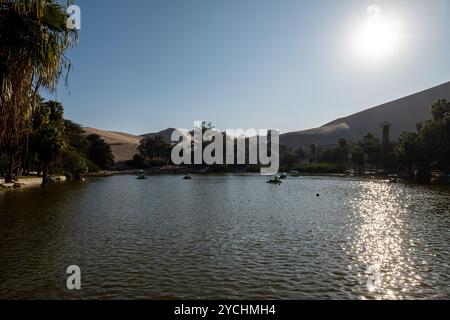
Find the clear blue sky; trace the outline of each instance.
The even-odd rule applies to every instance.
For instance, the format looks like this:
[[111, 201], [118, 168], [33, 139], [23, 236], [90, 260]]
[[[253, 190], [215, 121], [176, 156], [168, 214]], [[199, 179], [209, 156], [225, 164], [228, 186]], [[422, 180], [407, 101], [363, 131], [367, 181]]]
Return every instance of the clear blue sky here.
[[[394, 0], [378, 1], [352, 0], [327, 1], [275, 0], [77, 0], [83, 14], [79, 45], [68, 54], [74, 66], [69, 78], [70, 90], [61, 85], [56, 96], [65, 105], [66, 117], [83, 125], [138, 134], [158, 131], [168, 127], [191, 128], [194, 120], [211, 120], [219, 129], [236, 128], [278, 128], [284, 132], [301, 130], [322, 125], [332, 120], [445, 82], [450, 80], [450, 0]], [[350, 53], [349, 37], [357, 31], [359, 23], [367, 18], [366, 9], [373, 4], [378, 5], [386, 17], [392, 17], [400, 21], [402, 27], [395, 54], [381, 60], [367, 61]]]

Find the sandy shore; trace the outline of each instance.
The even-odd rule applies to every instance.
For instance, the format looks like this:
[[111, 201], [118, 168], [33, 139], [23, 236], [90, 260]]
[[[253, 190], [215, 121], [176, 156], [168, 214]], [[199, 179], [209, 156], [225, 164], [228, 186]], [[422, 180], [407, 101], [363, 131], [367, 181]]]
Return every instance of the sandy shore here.
[[[4, 179], [0, 179], [0, 188], [7, 189], [21, 188], [40, 187], [42, 184], [42, 178], [40, 177], [20, 177], [17, 182], [11, 183], [4, 183]], [[56, 178], [61, 182], [62, 182], [66, 181], [66, 177], [64, 176], [60, 176]]]

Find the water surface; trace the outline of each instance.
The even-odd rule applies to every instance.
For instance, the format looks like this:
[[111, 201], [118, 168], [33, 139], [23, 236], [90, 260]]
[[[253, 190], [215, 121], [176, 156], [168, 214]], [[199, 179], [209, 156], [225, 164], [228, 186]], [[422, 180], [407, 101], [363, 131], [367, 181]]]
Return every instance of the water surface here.
[[[450, 298], [450, 191], [446, 189], [371, 181], [324, 177], [290, 178], [279, 186], [266, 184], [263, 176], [195, 176], [193, 180], [183, 181], [180, 176], [156, 176], [141, 181], [131, 176], [90, 179], [87, 184], [67, 183], [46, 188], [0, 193], [0, 298], [67, 299], [89, 298], [100, 299], [240, 299], [417, 299]], [[82, 269], [82, 290], [74, 293], [66, 289], [66, 268], [74, 263]]]

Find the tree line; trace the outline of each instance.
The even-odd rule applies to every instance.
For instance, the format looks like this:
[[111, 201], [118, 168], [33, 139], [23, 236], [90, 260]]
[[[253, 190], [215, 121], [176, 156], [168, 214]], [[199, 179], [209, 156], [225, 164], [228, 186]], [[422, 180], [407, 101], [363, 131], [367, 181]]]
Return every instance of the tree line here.
[[13, 182], [17, 176], [35, 172], [43, 176], [43, 185], [48, 184], [50, 173], [61, 173], [70, 177], [83, 174], [90, 170], [106, 169], [110, 167], [113, 159], [110, 147], [96, 135], [86, 136], [80, 126], [64, 119], [64, 110], [62, 104], [56, 101], [44, 101], [40, 92], [54, 93], [62, 77], [67, 85], [67, 78], [71, 65], [65, 54], [67, 50], [74, 46], [78, 39], [77, 31], [67, 28], [67, 15], [57, 1], [49, 0], [29, 0], [25, 1], [9, 0], [0, 0], [0, 175], [5, 177], [5, 182]]
[[[300, 147], [294, 150], [283, 145], [280, 146], [280, 162], [282, 171], [295, 171], [307, 173], [343, 173], [352, 169], [358, 175], [362, 175], [367, 172], [385, 174], [399, 174], [406, 178], [426, 183], [431, 181], [433, 171], [439, 171], [445, 179], [450, 173], [450, 102], [442, 98], [430, 106], [431, 119], [418, 124], [415, 132], [403, 132], [397, 141], [391, 141], [390, 134], [391, 124], [386, 121], [380, 124], [381, 140], [374, 133], [368, 133], [358, 141], [352, 142], [342, 138], [338, 140], [335, 146], [328, 147], [313, 145]], [[160, 137], [151, 137], [141, 141], [138, 154], [127, 164], [131, 167], [145, 169], [155, 166], [171, 165], [170, 157], [172, 145]], [[261, 166], [245, 165], [193, 165], [187, 166], [193, 169], [202, 169], [209, 166], [210, 171], [231, 172], [238, 170], [257, 171]], [[213, 128], [212, 124], [203, 122], [201, 126], [203, 132]], [[246, 138], [246, 157], [248, 160], [248, 152], [249, 142]], [[203, 149], [209, 145], [212, 141], [203, 141]], [[235, 148], [237, 143], [235, 137]]]
[[[222, 164], [206, 164], [204, 161], [200, 164], [195, 164], [194, 153], [196, 148], [200, 148], [202, 154], [207, 147], [212, 144], [215, 138], [206, 139], [202, 139], [202, 144], [198, 147], [194, 142], [194, 131], [189, 133], [192, 138], [191, 143], [190, 164], [183, 166], [197, 171], [218, 172], [230, 172], [246, 170], [249, 171], [259, 171], [261, 166], [250, 164], [249, 157], [249, 139], [244, 137], [228, 137], [225, 132], [221, 132], [223, 140], [223, 155]], [[134, 156], [133, 159], [126, 163], [128, 167], [138, 169], [148, 169], [152, 167], [159, 167], [168, 165], [173, 166], [171, 155], [175, 143], [170, 143], [164, 140], [164, 138], [159, 136], [153, 136], [142, 140], [138, 148], [139, 153]], [[244, 141], [245, 145], [245, 160], [246, 164], [237, 164], [238, 150], [238, 140]], [[234, 164], [226, 164], [227, 143], [232, 140], [234, 147]], [[216, 130], [211, 122], [203, 122], [200, 124], [198, 129], [200, 129], [203, 135], [210, 130]], [[213, 157], [216, 154], [214, 149], [212, 153]], [[270, 142], [269, 147], [270, 150]]]
[[323, 147], [312, 145], [294, 150], [281, 146], [281, 162], [283, 169], [311, 172], [331, 172], [342, 173], [349, 169], [355, 169], [356, 173], [362, 175], [367, 169], [388, 174], [400, 174], [405, 177], [420, 182], [429, 182], [432, 177], [432, 171], [439, 171], [445, 179], [450, 175], [450, 103], [444, 99], [440, 99], [430, 106], [431, 119], [418, 124], [415, 132], [403, 132], [397, 141], [390, 141], [390, 134], [391, 124], [387, 122], [380, 124], [382, 139], [377, 138], [373, 133], [368, 133], [358, 141], [351, 143], [344, 139], [340, 139], [335, 147]]

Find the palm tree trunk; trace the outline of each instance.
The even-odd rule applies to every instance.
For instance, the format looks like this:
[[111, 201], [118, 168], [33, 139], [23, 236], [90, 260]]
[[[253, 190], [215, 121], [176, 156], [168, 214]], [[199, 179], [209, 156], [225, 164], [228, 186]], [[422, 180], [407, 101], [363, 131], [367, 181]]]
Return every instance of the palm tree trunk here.
[[41, 187], [46, 187], [48, 183], [48, 164], [46, 164], [48, 163], [44, 164], [43, 172], [43, 176], [42, 183]]
[[14, 162], [14, 155], [11, 155], [9, 161], [10, 159], [8, 169], [5, 178], [5, 183], [11, 183], [13, 182], [13, 178]]
[[25, 168], [25, 174], [28, 175], [29, 175], [30, 170], [29, 163], [29, 134], [27, 134], [26, 145], [26, 152], [24, 168]]

